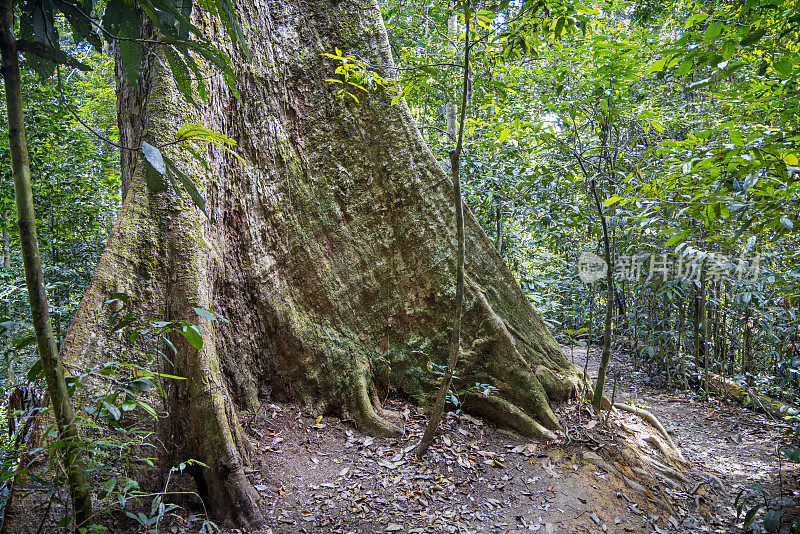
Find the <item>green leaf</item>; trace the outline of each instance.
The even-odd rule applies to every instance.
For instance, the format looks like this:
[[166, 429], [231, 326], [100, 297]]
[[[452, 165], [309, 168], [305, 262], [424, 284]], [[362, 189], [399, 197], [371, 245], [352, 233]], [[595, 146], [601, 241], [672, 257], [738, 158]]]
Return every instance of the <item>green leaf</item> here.
[[177, 350], [173, 343], [166, 337], [162, 335], [163, 336], [158, 336], [162, 339], [173, 354], [177, 354]]
[[[237, 145], [236, 141], [216, 131], [194, 124], [189, 123], [182, 126], [177, 132], [175, 137], [176, 141], [202, 141], [209, 142], [221, 148], [235, 157], [244, 164], [247, 165], [246, 161], [229, 147]], [[203, 164], [206, 169], [211, 170], [206, 161], [195, 151], [191, 149], [188, 145], [184, 145], [192, 154], [195, 158]]]
[[27, 380], [31, 382], [34, 382], [39, 379], [43, 376], [43, 367], [41, 358], [39, 358], [29, 370], [26, 376]]
[[[150, 390], [154, 388], [155, 386], [151, 380], [146, 376], [144, 376], [132, 381], [128, 384], [128, 387], [135, 390], [145, 392]], [[147, 373], [148, 375], [151, 373]]]
[[186, 339], [192, 346], [198, 350], [202, 350], [203, 342], [202, 335], [198, 327], [194, 325], [190, 325], [182, 327], [181, 331]]
[[156, 376], [173, 379], [182, 380], [187, 379], [184, 377], [151, 371], [140, 366], [135, 365], [131, 364], [122, 364], [122, 366], [132, 369], [136, 370], [140, 374], [144, 376]]
[[702, 22], [710, 16], [706, 13], [701, 12], [688, 17], [685, 23], [685, 28], [689, 28], [694, 24], [698, 22]]
[[194, 307], [193, 309], [195, 313], [199, 316], [213, 321], [216, 317], [213, 313], [201, 308]]
[[137, 83], [141, 70], [142, 52], [142, 48], [139, 43], [132, 41], [120, 41], [120, 54], [129, 84], [134, 85]]
[[[60, 51], [59, 44], [60, 40], [57, 27], [54, 23], [54, 15], [56, 11], [52, 0], [30, 0], [21, 4], [20, 31], [20, 39], [26, 41], [39, 44], [46, 48]], [[43, 79], [47, 79], [55, 72], [56, 62], [43, 55], [31, 54], [25, 56], [26, 61], [33, 70]]]
[[784, 77], [788, 77], [791, 73], [793, 69], [793, 64], [788, 60], [784, 59], [775, 63], [774, 66], [775, 70]]
[[102, 490], [98, 494], [98, 499], [104, 499], [108, 497], [111, 493], [115, 487], [117, 483], [117, 478], [112, 478], [104, 485]]
[[693, 232], [692, 228], [680, 232], [672, 236], [665, 244], [665, 248], [671, 247], [671, 246], [675, 245], [680, 242]]
[[102, 43], [92, 24], [91, 17], [91, 2], [88, 10], [78, 3], [70, 0], [55, 0], [55, 2], [61, 12], [71, 25], [73, 32], [73, 38], [76, 44], [85, 40], [93, 46], [96, 51], [102, 52]]
[[176, 166], [174, 162], [165, 156], [164, 159], [166, 165], [169, 172], [175, 175], [189, 195], [193, 202], [204, 214], [206, 201], [202, 194], [199, 191], [192, 180], [187, 176]]
[[788, 457], [790, 461], [796, 463], [800, 463], [800, 449], [792, 449], [782, 448], [781, 451]]
[[128, 0], [109, 0], [101, 23], [108, 39], [119, 39], [120, 54], [129, 84], [135, 84], [139, 77], [142, 59], [142, 47], [137, 41], [141, 38], [140, 17], [133, 1]]
[[729, 40], [725, 41], [722, 48], [722, 55], [725, 60], [730, 60], [735, 52], [736, 45], [734, 41], [729, 39]]
[[621, 197], [617, 195], [613, 195], [613, 196], [607, 199], [603, 202], [603, 207], [607, 207], [612, 205], [622, 200], [622, 197]]
[[147, 161], [153, 168], [155, 170], [162, 175], [166, 173], [166, 166], [160, 149], [146, 142], [142, 142], [141, 149]]
[[219, 132], [191, 123], [187, 123], [179, 128], [175, 136], [176, 141], [189, 140], [193, 139], [209, 141], [225, 149], [226, 145], [235, 146], [236, 141]]
[[756, 43], [758, 41], [765, 35], [766, 29], [760, 28], [751, 32], [744, 37], [740, 42], [740, 46], [745, 47], [749, 46]]
[[215, 0], [219, 17], [223, 22], [231, 39], [240, 45], [247, 59], [251, 59], [251, 55], [241, 28], [234, 13], [234, 7], [229, 0]]
[[710, 23], [705, 30], [703, 40], [707, 42], [715, 40], [721, 33], [724, 26], [724, 22], [716, 21]]
[[104, 400], [100, 402], [112, 416], [115, 420], [119, 420], [121, 417], [121, 413], [120, 409], [116, 406]]
[[557, 22], [556, 25], [554, 32], [556, 38], [560, 37], [564, 27], [565, 22], [565, 18], [564, 17], [560, 17]]
[[33, 335], [27, 335], [29, 336], [24, 336], [13, 339], [12, 342], [15, 350], [21, 350], [21, 349], [36, 343], [36, 337]]
[[647, 73], [651, 73], [662, 70], [664, 68], [668, 58], [665, 56], [660, 58], [648, 67]]
[[207, 98], [207, 89], [203, 79], [204, 77], [203, 73], [200, 68], [195, 59], [187, 50], [183, 50], [183, 57], [187, 65], [188, 65], [195, 77], [196, 83], [196, 90], [202, 102], [206, 104]]
[[510, 128], [505, 128], [501, 133], [497, 140], [498, 144], [501, 144], [505, 142], [508, 138], [511, 132]]
[[777, 532], [778, 525], [783, 513], [781, 510], [770, 510], [766, 512], [763, 522], [765, 530], [769, 533], [773, 533]]
[[182, 58], [170, 47], [165, 47], [164, 52], [173, 77], [179, 90], [187, 102], [197, 107], [199, 107], [195, 100], [192, 93], [192, 79], [188, 67]]
[[736, 129], [732, 123], [728, 129], [729, 137], [732, 143], [739, 145], [743, 144], [743, 139], [740, 131]]
[[692, 58], [689, 58], [682, 61], [677, 69], [676, 73], [681, 76], [688, 74], [692, 68], [694, 63]]
[[18, 50], [24, 54], [27, 60], [30, 56], [36, 56], [36, 58], [46, 60], [55, 64], [61, 64], [76, 68], [82, 71], [87, 72], [92, 70], [92, 68], [66, 53], [43, 43], [39, 43], [25, 40], [17, 40]]
[[167, 191], [167, 182], [164, 174], [159, 173], [148, 161], [144, 168], [146, 184], [150, 191], [156, 193]]
[[155, 418], [157, 418], [158, 417], [156, 411], [148, 404], [144, 402], [140, 401], [136, 401], [136, 404], [144, 410], [150, 415]]
[[156, 147], [144, 141], [141, 148], [147, 164], [145, 167], [145, 179], [149, 190], [156, 193], [166, 191], [167, 185], [165, 178], [165, 174], [167, 170], [161, 151]]
[[190, 145], [186, 143], [182, 144], [182, 148], [189, 152], [195, 160], [203, 166], [206, 171], [211, 172], [211, 168], [205, 158], [200, 152]]

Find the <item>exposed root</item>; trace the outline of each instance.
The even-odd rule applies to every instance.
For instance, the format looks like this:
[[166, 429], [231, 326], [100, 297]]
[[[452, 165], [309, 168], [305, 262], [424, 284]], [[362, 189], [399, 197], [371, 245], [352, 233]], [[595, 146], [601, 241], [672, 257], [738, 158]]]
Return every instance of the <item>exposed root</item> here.
[[[230, 520], [237, 525], [256, 529], [264, 524], [265, 520], [260, 511], [260, 497], [246, 477], [244, 467], [240, 464], [228, 473], [225, 463], [220, 463], [216, 469], [217, 480], [222, 481], [221, 488], [207, 487], [210, 494], [218, 493], [228, 499], [231, 505]], [[212, 502], [221, 502], [220, 497], [212, 498]]]
[[718, 394], [728, 399], [736, 401], [743, 405], [749, 405], [756, 410], [767, 414], [775, 418], [782, 418], [788, 415], [797, 415], [800, 411], [794, 407], [767, 396], [757, 394], [746, 387], [734, 381], [717, 374], [709, 372], [709, 389], [713, 392]]
[[[614, 408], [636, 415], [649, 422], [652, 426], [658, 430], [667, 441], [670, 446], [676, 453], [680, 461], [686, 463], [685, 459], [667, 431], [656, 417], [649, 411], [626, 404], [622, 403], [615, 403]], [[660, 447], [657, 445], [664, 453], [663, 443]], [[669, 458], [669, 453], [665, 455]]]
[[362, 370], [357, 370], [357, 377], [354, 394], [355, 413], [352, 414], [360, 432], [370, 435], [388, 437], [400, 437], [403, 433], [401, 429], [377, 413], [373, 405], [370, 394], [365, 372]]
[[510, 429], [525, 437], [539, 440], [550, 441], [557, 439], [555, 434], [543, 426], [512, 403], [498, 396], [492, 395], [486, 396], [471, 392], [466, 395], [464, 406], [466, 410]]
[[663, 458], [669, 460], [671, 457], [670, 450], [664, 442], [655, 435], [649, 435], [642, 440], [649, 443], [658, 449]]
[[[475, 296], [483, 318], [483, 327], [489, 338], [493, 340], [490, 368], [491, 381], [504, 397], [519, 405], [539, 422], [537, 426], [553, 430], [560, 429], [560, 424], [550, 406], [550, 402], [568, 398], [575, 387], [565, 378], [560, 378], [550, 371], [539, 374], [532, 371], [529, 364], [519, 351], [507, 323], [496, 313], [479, 286], [468, 279], [470, 290]], [[520, 418], [515, 418], [522, 428], [531, 428], [527, 422], [522, 424]], [[503, 426], [509, 426], [500, 417], [496, 419]], [[517, 332], [520, 341], [527, 345], [524, 337]], [[543, 377], [545, 382], [540, 381], [539, 376]], [[518, 411], [524, 415], [520, 410], [514, 407]]]
[[[628, 487], [636, 491], [642, 492], [646, 491], [646, 488], [637, 482], [632, 480], [624, 475], [621, 471], [598, 455], [597, 453], [589, 451], [584, 451], [582, 456], [585, 461], [618, 477]], [[650, 479], [649, 475], [643, 478]]]
[[690, 494], [694, 494], [699, 489], [700, 485], [704, 484], [708, 484], [709, 482], [713, 482], [713, 486], [716, 486], [717, 490], [723, 493], [725, 493], [728, 486], [727, 486], [721, 481], [719, 477], [711, 473], [695, 469], [694, 469], [689, 472], [693, 475], [702, 479], [700, 482], [698, 482]]
[[665, 476], [678, 482], [685, 483], [686, 481], [685, 476], [678, 471], [652, 458], [643, 455], [640, 459], [651, 468]]
[[532, 415], [543, 426], [551, 430], [561, 429], [557, 418], [550, 406], [550, 400], [543, 386], [532, 372], [524, 368], [516, 368], [506, 371], [505, 378], [506, 383], [499, 388], [501, 393], [515, 403], [521, 406], [527, 413]]
[[552, 402], [565, 402], [576, 396], [577, 385], [564, 376], [561, 376], [543, 365], [539, 365], [534, 368], [534, 374], [546, 392], [548, 399]]
[[373, 383], [369, 388], [370, 396], [372, 403], [373, 408], [378, 415], [378, 416], [388, 420], [389, 419], [393, 418], [397, 419], [401, 417], [400, 413], [387, 409], [383, 405], [380, 399], [376, 389]]

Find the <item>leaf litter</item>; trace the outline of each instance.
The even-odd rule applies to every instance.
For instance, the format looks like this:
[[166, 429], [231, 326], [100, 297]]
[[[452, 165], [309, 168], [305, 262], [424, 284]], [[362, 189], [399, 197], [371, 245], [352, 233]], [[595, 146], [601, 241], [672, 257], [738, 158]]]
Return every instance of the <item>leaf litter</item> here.
[[[295, 406], [269, 404], [270, 422], [258, 419], [248, 429], [255, 452], [246, 473], [260, 495], [268, 526], [261, 533], [308, 533], [359, 534], [389, 532], [416, 534], [441, 533], [559, 534], [564, 533], [740, 533], [730, 503], [733, 490], [764, 476], [763, 456], [749, 457], [747, 447], [781, 431], [764, 425], [757, 413], [741, 418], [741, 408], [734, 407], [739, 432], [720, 432], [719, 416], [729, 417], [726, 406], [710, 406], [636, 384], [637, 374], [630, 372], [635, 381], [621, 385], [617, 393], [621, 398], [648, 405], [669, 428], [693, 466], [684, 485], [660, 479], [640, 490], [627, 486], [608, 459], [608, 450], [614, 447], [614, 423], [609, 426], [593, 417], [591, 411], [574, 403], [558, 407], [558, 414], [566, 423], [556, 443], [528, 442], [466, 414], [448, 414], [426, 460], [420, 463], [413, 453], [424, 429], [425, 418], [414, 405], [389, 399], [385, 405], [406, 428], [402, 438], [380, 438], [364, 435], [337, 418], [308, 413]], [[597, 368], [594, 354], [589, 369]]]

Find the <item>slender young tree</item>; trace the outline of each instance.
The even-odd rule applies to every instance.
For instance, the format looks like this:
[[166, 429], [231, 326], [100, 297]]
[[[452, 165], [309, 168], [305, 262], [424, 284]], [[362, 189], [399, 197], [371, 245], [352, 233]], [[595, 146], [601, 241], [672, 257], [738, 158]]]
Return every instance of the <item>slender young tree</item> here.
[[606, 304], [602, 354], [594, 391], [593, 404], [596, 412], [600, 413], [603, 397], [603, 392], [606, 376], [606, 372], [610, 361], [611, 333], [614, 305], [614, 292], [613, 279], [611, 269], [611, 255], [608, 229], [606, 219], [596, 189], [596, 183], [593, 178], [590, 183], [591, 190], [601, 223], [602, 227], [604, 247], [604, 258], [609, 269], [606, 278]]
[[79, 437], [72, 405], [50, 320], [49, 308], [36, 233], [36, 223], [23, 112], [23, 105], [17, 43], [14, 33], [14, 0], [3, 0], [0, 4], [0, 53], [2, 57], [2, 76], [4, 81], [8, 122], [8, 131], [21, 250], [26, 280], [26, 284], [38, 349], [60, 439], [64, 442], [64, 463], [77, 525], [84, 525], [91, 516], [92, 510], [88, 485], [81, 464], [80, 454], [75, 442]]
[[700, 282], [701, 284], [701, 299], [700, 304], [702, 327], [702, 334], [704, 378], [704, 390], [706, 398], [709, 399], [709, 369], [711, 360], [710, 355], [710, 345], [708, 335], [707, 287], [705, 271], [701, 270]]
[[431, 411], [429, 420], [417, 451], [417, 456], [422, 459], [432, 443], [439, 425], [460, 353], [461, 321], [464, 291], [464, 259], [465, 251], [463, 205], [459, 172], [460, 158], [463, 147], [463, 138], [466, 109], [468, 104], [470, 57], [470, 16], [469, 1], [464, 1], [465, 22], [466, 26], [465, 33], [462, 97], [456, 147], [449, 154], [454, 196], [454, 204], [456, 216], [457, 249], [456, 268], [456, 293], [453, 316], [453, 328], [451, 336], [447, 366], [444, 378], [437, 395], [435, 403]]

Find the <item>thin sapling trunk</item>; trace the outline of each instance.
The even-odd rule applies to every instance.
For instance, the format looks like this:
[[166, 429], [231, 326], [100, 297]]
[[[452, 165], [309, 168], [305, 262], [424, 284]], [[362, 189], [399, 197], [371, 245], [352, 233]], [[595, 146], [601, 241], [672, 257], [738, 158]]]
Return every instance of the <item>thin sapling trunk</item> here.
[[449, 153], [455, 201], [457, 241], [456, 292], [454, 307], [454, 319], [446, 372], [429, 419], [426, 429], [417, 450], [417, 457], [424, 457], [433, 440], [444, 410], [445, 405], [460, 351], [461, 316], [462, 312], [464, 288], [464, 261], [465, 251], [463, 210], [459, 172], [460, 156], [463, 146], [463, 136], [469, 88], [469, 52], [470, 16], [468, 3], [465, 8], [466, 27], [463, 76], [462, 99], [457, 146]]
[[591, 189], [601, 222], [603, 234], [605, 262], [610, 267], [606, 277], [607, 287], [607, 297], [603, 341], [603, 350], [594, 392], [593, 403], [596, 412], [600, 413], [602, 402], [604, 385], [606, 376], [606, 372], [610, 359], [611, 331], [614, 303], [614, 295], [613, 278], [611, 274], [611, 257], [608, 230], [605, 216], [596, 191], [596, 182], [592, 178], [591, 185]]
[[2, 75], [4, 80], [8, 121], [8, 131], [22, 256], [33, 325], [55, 419], [59, 435], [64, 444], [64, 460], [77, 526], [87, 523], [92, 514], [89, 490], [77, 448], [75, 443], [79, 437], [73, 409], [64, 376], [64, 370], [59, 359], [50, 319], [45, 283], [38, 247], [29, 162], [24, 122], [17, 43], [14, 33], [14, 13], [13, 0], [2, 0], [0, 7], [0, 53], [2, 57]]

